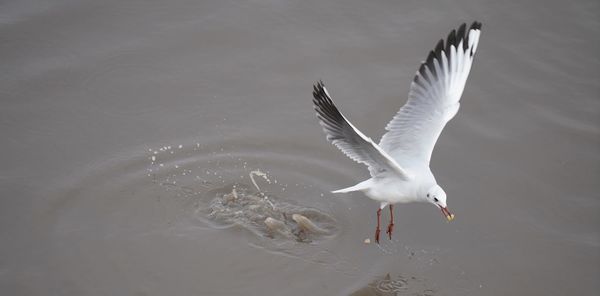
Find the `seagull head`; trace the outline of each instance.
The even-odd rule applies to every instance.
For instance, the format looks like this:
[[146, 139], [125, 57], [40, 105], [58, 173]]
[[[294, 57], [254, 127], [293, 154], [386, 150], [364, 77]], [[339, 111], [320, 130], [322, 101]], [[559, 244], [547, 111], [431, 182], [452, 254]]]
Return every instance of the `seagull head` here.
[[437, 206], [448, 220], [448, 221], [452, 221], [454, 219], [454, 215], [450, 213], [447, 207], [446, 200], [446, 193], [439, 185], [435, 184], [427, 190], [426, 197], [427, 201]]

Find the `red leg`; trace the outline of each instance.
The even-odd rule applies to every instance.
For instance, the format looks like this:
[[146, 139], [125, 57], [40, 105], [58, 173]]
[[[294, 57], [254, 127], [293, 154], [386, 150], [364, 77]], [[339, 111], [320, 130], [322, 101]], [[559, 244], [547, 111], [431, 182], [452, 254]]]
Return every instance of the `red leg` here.
[[377, 211], [377, 226], [375, 234], [375, 241], [379, 244], [380, 226], [380, 219], [381, 213], [381, 209], [380, 207]]
[[394, 223], [393, 212], [393, 205], [390, 204], [389, 206], [390, 214], [390, 222], [388, 226], [387, 233], [389, 237], [390, 241], [392, 239], [392, 235]]

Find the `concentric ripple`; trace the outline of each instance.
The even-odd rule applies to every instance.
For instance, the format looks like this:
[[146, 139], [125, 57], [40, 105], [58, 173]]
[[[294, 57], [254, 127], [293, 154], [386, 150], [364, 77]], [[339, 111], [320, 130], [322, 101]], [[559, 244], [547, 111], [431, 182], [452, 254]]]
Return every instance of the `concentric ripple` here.
[[[263, 151], [245, 147], [242, 152], [227, 148], [224, 143], [215, 148], [195, 143], [162, 146], [154, 149], [149, 148], [147, 152], [148, 165], [146, 175], [156, 184], [186, 201], [186, 207], [194, 209], [192, 217], [197, 225], [205, 225], [216, 228], [222, 228], [235, 225], [243, 228], [260, 237], [267, 238], [290, 239], [302, 242], [316, 242], [322, 239], [334, 237], [338, 229], [337, 221], [332, 214], [331, 201], [324, 198], [323, 178], [302, 172], [304, 168], [315, 171], [314, 166], [323, 162], [313, 162], [310, 158], [274, 152], [267, 154]], [[280, 222], [283, 229], [274, 229], [269, 221]], [[331, 170], [320, 166], [318, 170], [331, 174]]]
[[393, 277], [388, 273], [388, 274], [382, 277], [378, 277], [365, 287], [351, 294], [351, 296], [362, 296], [369, 295], [390, 296], [405, 295], [420, 296], [435, 296], [437, 291], [429, 287], [426, 280], [412, 276], [408, 277], [400, 275]]
[[[176, 248], [195, 247], [206, 250], [213, 249], [214, 256], [226, 258], [224, 247], [235, 245], [247, 249], [235, 251], [234, 256], [261, 252], [319, 266], [346, 274], [356, 272], [357, 267], [338, 251], [343, 243], [344, 226], [349, 224], [344, 214], [350, 204], [350, 199], [334, 199], [328, 192], [333, 187], [332, 182], [347, 183], [349, 177], [335, 169], [335, 165], [328, 161], [310, 156], [310, 148], [277, 143], [277, 149], [267, 149], [260, 145], [247, 145], [239, 146], [222, 141], [201, 144], [194, 141], [182, 141], [177, 143], [142, 148], [104, 162], [91, 164], [88, 172], [69, 178], [68, 188], [57, 191], [45, 214], [56, 239], [55, 257], [72, 260], [75, 249], [95, 254], [95, 258], [113, 257], [137, 245], [145, 245], [140, 251], [148, 252], [154, 248], [161, 248], [163, 255], [174, 247], [166, 245], [177, 242]], [[123, 260], [117, 258], [94, 263], [104, 272]], [[158, 263], [147, 254], [134, 254], [126, 261], [135, 260]], [[59, 265], [66, 274], [78, 270], [80, 266]], [[255, 266], [262, 264], [254, 261], [259, 259], [247, 258], [245, 263]], [[256, 269], [257, 277], [269, 271]], [[282, 228], [274, 227], [278, 222]]]
[[183, 235], [196, 235], [206, 229], [219, 230], [240, 237], [240, 241], [266, 251], [330, 266], [336, 270], [350, 272], [355, 269], [337, 255], [327, 250], [321, 244], [338, 236], [345, 218], [343, 209], [334, 205], [340, 199], [332, 199], [328, 192], [333, 187], [329, 182], [349, 178], [334, 169], [335, 165], [325, 160], [313, 158], [294, 145], [289, 147], [284, 144], [270, 145], [279, 148], [266, 150], [263, 146], [244, 145], [240, 147], [224, 142], [209, 144], [189, 142], [146, 149], [146, 169], [144, 173], [152, 183], [179, 203], [180, 214], [176, 215], [177, 225], [176, 230]]

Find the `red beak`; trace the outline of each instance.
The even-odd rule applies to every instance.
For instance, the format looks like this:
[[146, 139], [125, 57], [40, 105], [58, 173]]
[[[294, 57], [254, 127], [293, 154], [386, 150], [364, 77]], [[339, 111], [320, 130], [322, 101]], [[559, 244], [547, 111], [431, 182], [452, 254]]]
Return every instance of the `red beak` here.
[[448, 209], [446, 208], [448, 207], [440, 207], [441, 211], [445, 217], [446, 217], [448, 221], [452, 221], [454, 219], [454, 215], [450, 213]]

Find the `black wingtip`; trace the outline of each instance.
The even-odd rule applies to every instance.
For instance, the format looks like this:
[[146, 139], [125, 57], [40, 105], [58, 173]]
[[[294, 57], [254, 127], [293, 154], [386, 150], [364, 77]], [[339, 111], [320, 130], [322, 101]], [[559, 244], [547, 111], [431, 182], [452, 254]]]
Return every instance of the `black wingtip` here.
[[481, 30], [482, 24], [481, 22], [475, 21], [471, 24], [471, 25], [469, 29], [470, 30]]
[[313, 83], [313, 96], [315, 96], [319, 94], [323, 94], [325, 93], [324, 88], [324, 84], [322, 80], [318, 80], [314, 85]]
[[434, 50], [436, 58], [439, 60], [441, 60], [442, 52], [444, 49], [444, 40], [442, 39], [440, 39], [436, 46]]
[[324, 84], [322, 80], [318, 80], [313, 86], [313, 103], [315, 107], [323, 107], [323, 105], [333, 105], [330, 98], [328, 96], [326, 91], [324, 87]]
[[320, 79], [314, 83], [313, 86], [314, 93], [322, 93], [326, 92], [324, 90], [325, 86], [324, 82]]
[[[340, 126], [344, 124], [345, 120], [325, 90], [323, 82], [320, 79], [314, 86], [313, 95], [313, 107], [316, 112], [317, 116], [321, 122], [325, 129], [329, 130], [340, 129]], [[333, 134], [328, 134], [327, 138], [330, 142], [337, 139], [340, 137]]]
[[[482, 26], [481, 22], [475, 21], [467, 28], [467, 24], [463, 23], [456, 29], [454, 29], [449, 33], [445, 42], [444, 39], [440, 39], [433, 50], [430, 51], [426, 59], [420, 66], [418, 71], [419, 75], [414, 76], [413, 82], [419, 83], [419, 76], [427, 80], [429, 79], [426, 69], [430, 71], [433, 76], [437, 76], [436, 70], [433, 61], [436, 60], [440, 61], [443, 55], [449, 52], [453, 45], [456, 49], [462, 41], [462, 49], [466, 51], [469, 44], [469, 32], [472, 30], [480, 30]], [[471, 56], [474, 54], [471, 51]]]
[[446, 40], [446, 43], [445, 52], [449, 52], [450, 50], [450, 46], [456, 44], [456, 30], [453, 29], [449, 34]]
[[[445, 46], [445, 50], [447, 53], [453, 44], [456, 48], [460, 42], [463, 41], [463, 50], [467, 50], [468, 44], [469, 32], [472, 30], [481, 30], [482, 22], [475, 21], [470, 25], [468, 31], [466, 28], [466, 23], [461, 24], [457, 30], [452, 30], [447, 37]], [[437, 51], [437, 46], [436, 49]]]

